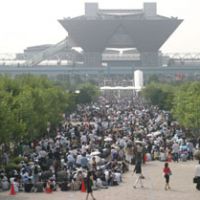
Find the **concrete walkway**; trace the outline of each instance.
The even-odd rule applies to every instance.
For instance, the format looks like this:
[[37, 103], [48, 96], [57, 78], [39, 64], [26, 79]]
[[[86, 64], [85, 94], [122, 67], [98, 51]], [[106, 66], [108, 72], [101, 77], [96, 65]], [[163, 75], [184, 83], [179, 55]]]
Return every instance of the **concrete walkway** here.
[[[176, 163], [170, 163], [170, 167], [173, 174], [170, 181], [171, 186], [171, 190], [165, 191], [164, 188], [164, 179], [162, 174], [163, 162], [156, 161], [154, 162], [149, 162], [143, 166], [143, 173], [147, 179], [144, 179], [144, 188], [140, 188], [134, 189], [133, 184], [135, 180], [135, 175], [132, 175], [132, 166], [130, 167], [130, 171], [124, 175], [123, 179], [123, 183], [119, 186], [110, 187], [110, 188], [102, 190], [94, 191], [94, 195], [97, 200], [200, 200], [200, 191], [195, 190], [195, 186], [192, 181], [193, 181], [195, 166], [197, 162], [191, 161]], [[19, 193], [15, 196], [10, 196], [8, 192], [0, 193], [0, 200], [10, 200], [14, 199], [19, 200], [73, 200], [85, 200], [86, 193], [76, 192], [63, 192], [59, 191], [51, 194], [41, 193]]]

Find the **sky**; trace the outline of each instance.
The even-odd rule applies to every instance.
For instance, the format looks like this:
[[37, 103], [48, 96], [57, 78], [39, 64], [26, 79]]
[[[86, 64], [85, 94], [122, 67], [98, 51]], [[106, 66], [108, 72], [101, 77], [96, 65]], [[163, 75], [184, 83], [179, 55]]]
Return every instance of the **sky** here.
[[65, 29], [61, 26], [57, 20], [66, 17], [75, 17], [84, 14], [84, 2], [99, 2], [99, 9], [143, 9], [143, 2], [157, 2], [157, 13], [164, 16], [171, 17], [177, 17], [180, 19], [184, 19], [184, 21], [161, 48], [161, 51], [166, 52], [200, 52], [200, 25], [199, 27], [200, 14], [199, 10], [200, 6], [200, 0], [122, 0], [47, 0], [0, 0], [0, 54], [9, 53], [21, 53], [26, 47], [31, 46], [45, 44], [54, 44], [64, 39], [67, 35]]

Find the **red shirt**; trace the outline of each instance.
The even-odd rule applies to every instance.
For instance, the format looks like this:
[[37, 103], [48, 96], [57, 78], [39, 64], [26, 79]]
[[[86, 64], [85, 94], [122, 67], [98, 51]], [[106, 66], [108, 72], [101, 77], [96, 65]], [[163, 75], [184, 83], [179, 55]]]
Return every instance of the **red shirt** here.
[[169, 167], [165, 168], [163, 170], [164, 175], [168, 175], [172, 172], [171, 171]]

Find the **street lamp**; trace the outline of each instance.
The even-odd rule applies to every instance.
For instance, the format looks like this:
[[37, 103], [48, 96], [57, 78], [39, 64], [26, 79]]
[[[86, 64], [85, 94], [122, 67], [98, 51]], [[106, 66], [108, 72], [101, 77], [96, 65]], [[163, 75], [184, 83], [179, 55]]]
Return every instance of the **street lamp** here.
[[49, 122], [47, 122], [47, 132], [48, 136], [47, 134], [48, 138], [49, 138], [50, 129], [51, 123]]

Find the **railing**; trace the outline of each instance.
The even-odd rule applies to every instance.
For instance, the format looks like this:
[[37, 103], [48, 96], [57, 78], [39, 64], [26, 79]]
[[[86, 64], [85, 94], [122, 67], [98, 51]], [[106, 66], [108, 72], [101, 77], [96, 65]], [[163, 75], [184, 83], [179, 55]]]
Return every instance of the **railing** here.
[[31, 59], [26, 61], [25, 65], [29, 66], [33, 66], [38, 64], [44, 60], [45, 60], [49, 57], [62, 50], [65, 48], [66, 48], [67, 44], [67, 40], [65, 39], [63, 40], [55, 45], [54, 45], [43, 51], [38, 53], [39, 54], [34, 55]]
[[[49, 59], [50, 57], [56, 53], [56, 52], [61, 51], [65, 48], [72, 48], [70, 47], [74, 45], [73, 44], [70, 40], [66, 39], [49, 48], [48, 49], [37, 54], [29, 60], [16, 60], [16, 54], [12, 53], [1, 53], [0, 56], [0, 66], [17, 66], [21, 65], [26, 66], [33, 66], [37, 65], [41, 62], [41, 65], [52, 65], [56, 66], [69, 64], [70, 62], [65, 60], [61, 60], [58, 56], [58, 60], [53, 60]], [[190, 66], [199, 66], [200, 64], [200, 55], [199, 51], [194, 53], [165, 53], [161, 54], [161, 57], [163, 57], [163, 62], [170, 66], [171, 65], [177, 66], [181, 65], [181, 66], [185, 65]], [[106, 62], [107, 61], [136, 61], [140, 60], [140, 55], [136, 53], [137, 54], [116, 54], [108, 53], [106, 54], [102, 54], [102, 60]]]
[[138, 54], [103, 54], [102, 57], [103, 61], [116, 60], [140, 60], [140, 55]]
[[200, 61], [200, 52], [186, 52], [180, 53], [181, 52], [177, 53], [163, 53], [163, 56], [167, 56], [173, 59], [173, 58], [176, 59], [199, 59]]

